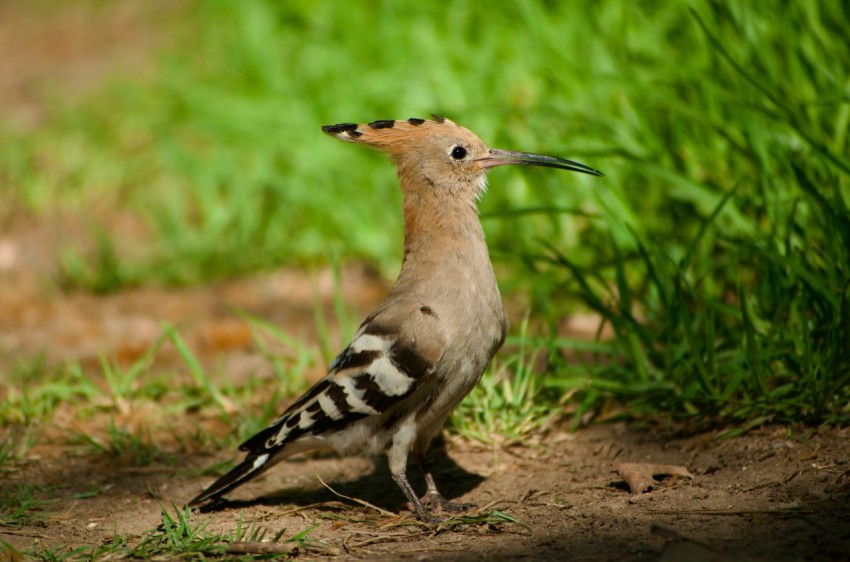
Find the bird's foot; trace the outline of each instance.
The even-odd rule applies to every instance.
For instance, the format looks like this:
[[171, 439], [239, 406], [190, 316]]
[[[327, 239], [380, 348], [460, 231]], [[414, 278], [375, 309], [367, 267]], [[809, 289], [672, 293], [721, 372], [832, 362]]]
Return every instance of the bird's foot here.
[[416, 502], [407, 502], [407, 508], [414, 513], [419, 520], [429, 525], [436, 525], [441, 523], [446, 520], [444, 517], [440, 517], [427, 509], [423, 504], [424, 499]]
[[452, 502], [446, 499], [440, 493], [432, 493], [429, 498], [431, 510], [434, 513], [441, 513], [445, 512], [450, 513], [462, 513], [477, 508], [477, 505], [473, 503], [461, 502]]
[[452, 502], [446, 499], [438, 492], [428, 492], [421, 498], [420, 503], [429, 505], [431, 512], [436, 514], [447, 513], [461, 513], [474, 509], [478, 506], [473, 503], [466, 503]]
[[428, 525], [436, 526], [444, 522], [446, 518], [435, 515], [423, 509], [424, 510], [420, 513], [417, 512], [417, 518], [422, 522]]

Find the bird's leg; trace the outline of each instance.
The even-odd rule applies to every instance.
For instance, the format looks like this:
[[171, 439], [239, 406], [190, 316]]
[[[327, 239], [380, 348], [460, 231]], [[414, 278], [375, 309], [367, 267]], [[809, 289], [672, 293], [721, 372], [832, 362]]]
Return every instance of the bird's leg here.
[[437, 524], [443, 521], [443, 519], [435, 516], [427, 511], [411, 486], [404, 472], [392, 475], [394, 479], [404, 493], [413, 509], [418, 519], [428, 524]]
[[443, 512], [458, 513], [470, 510], [478, 507], [473, 503], [464, 503], [452, 502], [448, 500], [439, 492], [432, 474], [430, 470], [425, 462], [423, 454], [415, 454], [416, 461], [425, 478], [427, 487], [427, 491], [420, 501], [420, 504], [429, 503], [431, 511], [438, 514]]
[[419, 520], [432, 525], [440, 523], [442, 519], [435, 516], [426, 510], [407, 479], [406, 472], [408, 457], [413, 446], [413, 442], [416, 434], [413, 430], [412, 419], [407, 422], [403, 423], [393, 436], [391, 444], [387, 451], [387, 456], [390, 473], [407, 498], [410, 505]]

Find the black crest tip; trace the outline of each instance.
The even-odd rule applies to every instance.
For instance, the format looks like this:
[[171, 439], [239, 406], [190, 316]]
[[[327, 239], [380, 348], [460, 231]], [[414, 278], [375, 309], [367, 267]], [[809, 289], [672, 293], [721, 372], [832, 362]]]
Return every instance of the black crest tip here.
[[328, 125], [322, 126], [323, 132], [333, 135], [338, 135], [344, 132], [348, 132], [351, 133], [355, 132], [358, 127], [358, 124], [352, 123], [339, 123], [341, 124]]
[[367, 124], [371, 129], [377, 129], [392, 128], [395, 124], [395, 120], [377, 120]]

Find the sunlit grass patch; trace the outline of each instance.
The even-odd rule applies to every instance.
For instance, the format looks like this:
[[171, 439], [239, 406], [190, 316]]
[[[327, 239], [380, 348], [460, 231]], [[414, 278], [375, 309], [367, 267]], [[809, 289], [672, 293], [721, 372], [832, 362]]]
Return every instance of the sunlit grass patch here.
[[4, 399], [0, 403], [0, 423], [7, 425], [30, 425], [50, 418], [60, 404], [77, 399], [84, 401], [90, 400], [99, 394], [97, 386], [89, 380], [79, 365], [73, 362], [58, 366], [49, 364], [42, 358], [37, 357], [30, 360], [21, 360], [2, 376], [7, 382]]
[[0, 406], [0, 437], [2, 441], [0, 448], [0, 470], [14, 470], [13, 464], [25, 457], [32, 446], [42, 440], [42, 432], [61, 405], [69, 403], [89, 403], [99, 395], [99, 390], [85, 374], [78, 364], [72, 363], [62, 366], [49, 365], [43, 358], [38, 357], [17, 362], [6, 373], [0, 373], [0, 380], [5, 380], [6, 384]]
[[183, 555], [194, 555], [198, 556], [223, 555], [225, 551], [222, 541], [223, 535], [216, 533], [212, 533], [207, 530], [208, 522], [204, 520], [194, 521], [189, 509], [181, 510], [175, 508], [173, 513], [163, 507], [161, 514], [161, 525], [156, 529], [145, 534], [128, 554], [132, 557], [145, 559], [160, 555], [178, 556]]
[[[610, 326], [613, 336], [595, 362], [578, 367], [563, 361], [553, 369], [552, 384], [575, 389], [576, 371], [586, 371], [584, 390], [577, 395], [586, 405], [611, 396], [638, 411], [651, 414], [665, 412], [702, 423], [843, 422], [850, 416], [850, 307], [848, 301], [850, 286], [850, 223], [847, 200], [850, 165], [844, 134], [838, 130], [846, 120], [819, 106], [816, 111], [786, 74], [766, 75], [763, 70], [773, 65], [772, 52], [757, 48], [741, 30], [719, 41], [716, 30], [694, 11], [694, 19], [710, 43], [707, 52], [727, 74], [715, 79], [730, 86], [722, 102], [728, 115], [705, 113], [700, 119], [728, 132], [727, 140], [740, 149], [719, 160], [740, 170], [740, 176], [723, 181], [707, 168], [703, 184], [690, 183], [684, 170], [673, 175], [679, 196], [688, 193], [699, 212], [687, 212], [688, 223], [667, 237], [649, 221], [623, 219], [621, 238], [610, 236], [597, 258], [589, 261], [547, 242], [543, 252], [525, 257], [532, 270], [548, 272], [570, 297], [578, 298]], [[796, 65], [811, 64], [812, 50], [793, 50], [784, 54]], [[838, 95], [839, 85], [826, 76], [817, 77], [827, 89]], [[741, 222], [743, 209], [751, 219]]]
[[104, 456], [114, 461], [119, 461], [134, 466], [147, 466], [153, 464], [174, 464], [176, 459], [162, 448], [154, 439], [150, 431], [144, 429], [133, 431], [117, 426], [113, 418], [105, 435], [96, 435], [89, 432], [76, 432], [69, 438], [70, 443], [83, 445], [95, 456]]
[[[269, 363], [269, 374], [248, 376], [238, 382], [230, 382], [224, 373], [204, 365], [174, 327], [164, 325], [162, 334], [134, 361], [126, 364], [104, 355], [99, 364], [86, 367], [74, 362], [53, 365], [42, 360], [22, 361], [5, 376], [9, 382], [0, 406], [0, 433], [3, 437], [0, 453], [0, 470], [15, 471], [17, 462], [35, 445], [52, 443], [61, 446], [71, 446], [78, 454], [92, 458], [103, 457], [136, 466], [175, 463], [175, 454], [216, 451], [232, 447], [260, 429], [279, 414], [283, 403], [306, 387], [305, 371], [316, 367], [318, 350], [258, 319], [245, 316], [251, 324], [258, 350]], [[169, 345], [183, 363], [162, 369], [157, 366], [157, 356]], [[62, 427], [56, 427], [54, 421], [57, 416], [64, 421]]]

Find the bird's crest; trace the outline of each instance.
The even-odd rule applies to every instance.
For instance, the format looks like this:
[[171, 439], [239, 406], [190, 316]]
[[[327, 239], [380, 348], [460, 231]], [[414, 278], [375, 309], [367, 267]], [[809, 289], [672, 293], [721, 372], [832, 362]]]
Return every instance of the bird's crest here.
[[433, 119], [410, 118], [406, 120], [378, 120], [363, 124], [351, 123], [342, 123], [323, 126], [322, 131], [342, 141], [360, 143], [379, 149], [387, 150], [391, 152], [402, 149], [416, 139], [463, 128], [443, 116], [432, 114]]

